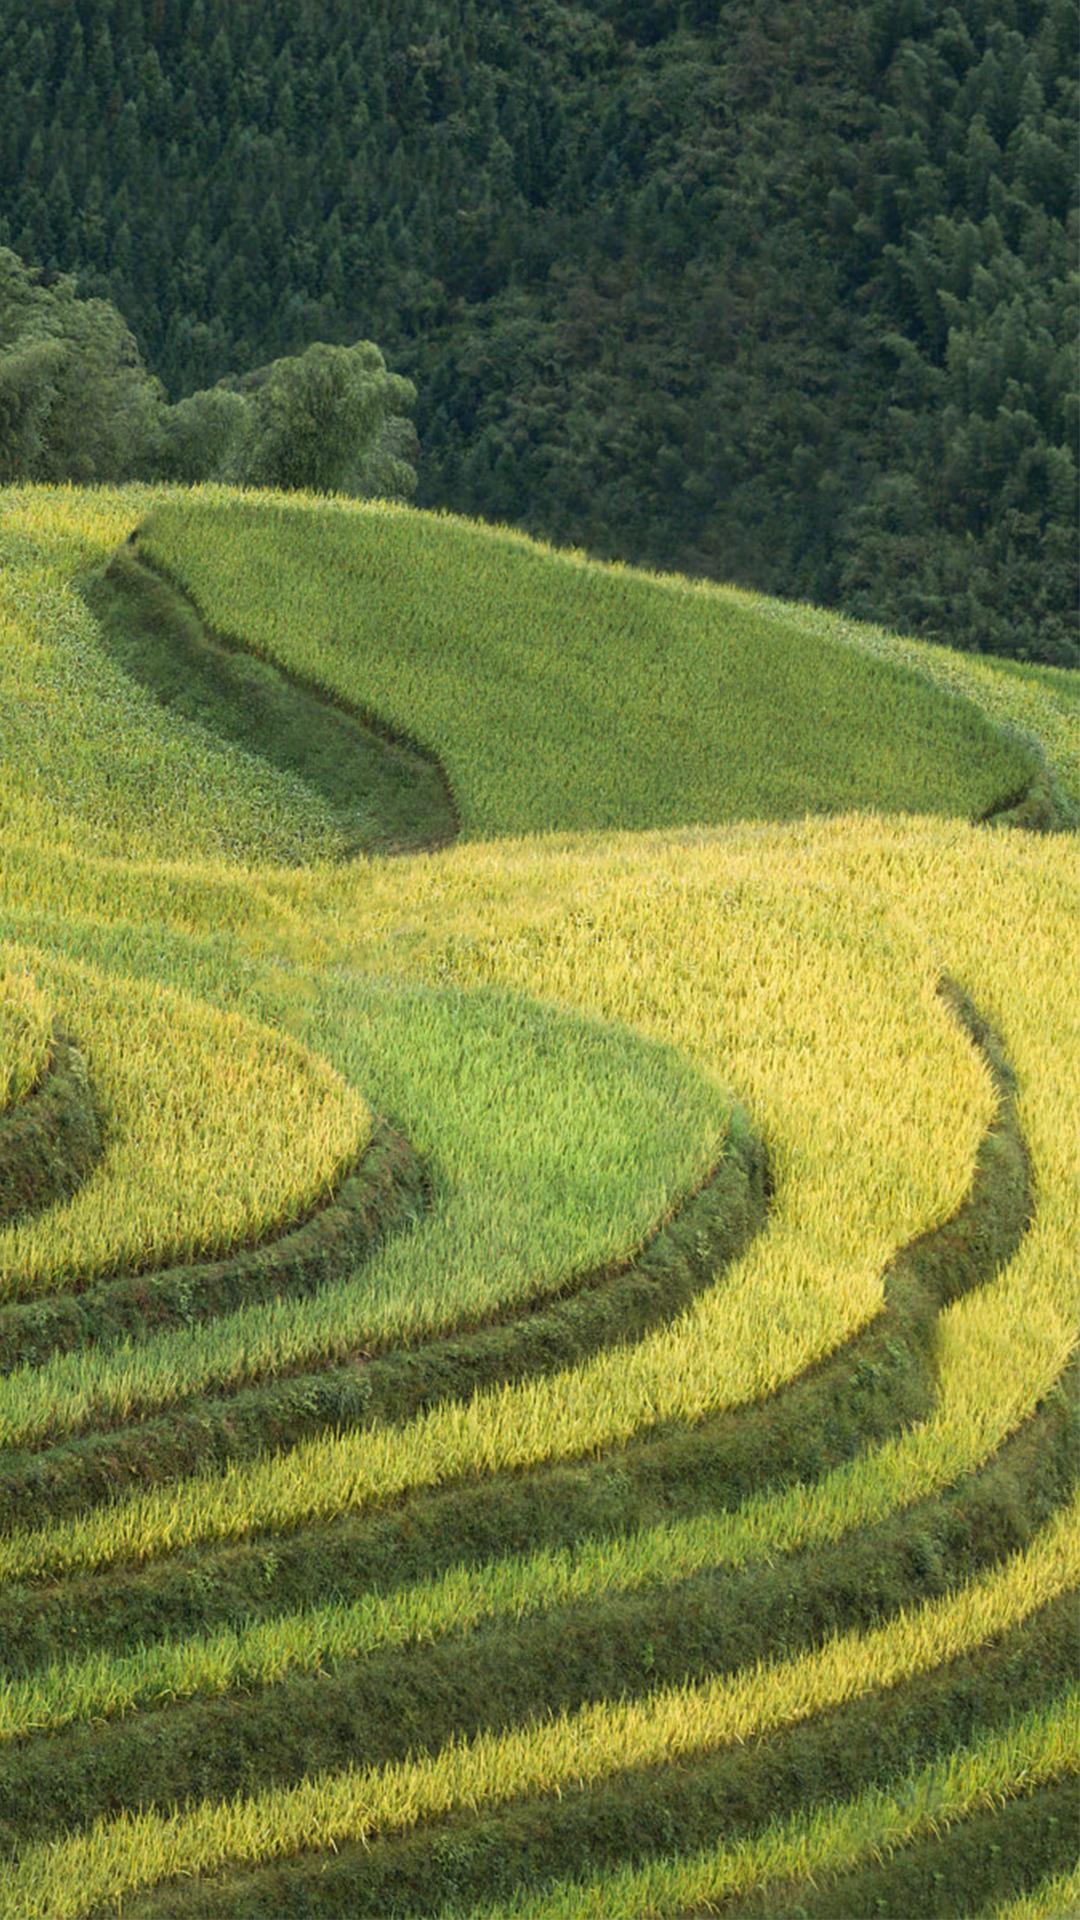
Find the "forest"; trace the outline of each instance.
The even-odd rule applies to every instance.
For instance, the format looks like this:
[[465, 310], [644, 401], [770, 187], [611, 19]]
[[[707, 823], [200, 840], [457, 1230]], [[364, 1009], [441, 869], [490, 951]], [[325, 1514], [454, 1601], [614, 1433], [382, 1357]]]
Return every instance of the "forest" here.
[[[194, 0], [0, 0], [0, 467], [4, 478], [208, 478], [406, 494], [594, 552], [816, 602], [928, 638], [1047, 664], [1076, 665], [1075, 143], [1077, 10], [1072, 0], [820, 0], [812, 8], [783, 0], [345, 0], [278, 0], [224, 11]], [[327, 475], [292, 450], [301, 416], [318, 450], [346, 392], [355, 435]]]

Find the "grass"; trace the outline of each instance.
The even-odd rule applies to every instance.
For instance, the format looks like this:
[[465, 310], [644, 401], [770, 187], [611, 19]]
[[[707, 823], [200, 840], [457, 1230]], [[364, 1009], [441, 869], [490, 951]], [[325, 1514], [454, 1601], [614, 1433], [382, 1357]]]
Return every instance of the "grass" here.
[[995, 1902], [992, 1908], [987, 1909], [981, 1920], [1065, 1920], [1080, 1907], [1080, 1866], [1074, 1870], [1049, 1876], [1031, 1892], [1002, 1903]]
[[[136, 1916], [167, 1915], [170, 1920], [242, 1920], [291, 1907], [322, 1919], [347, 1913], [351, 1919], [432, 1911], [431, 1865], [460, 1900], [473, 1903], [579, 1874], [585, 1861], [610, 1871], [667, 1850], [693, 1855], [723, 1833], [732, 1842], [780, 1817], [848, 1801], [855, 1792], [885, 1785], [961, 1746], [1009, 1726], [1015, 1715], [1002, 1679], [1009, 1664], [1034, 1710], [1048, 1708], [1065, 1683], [1065, 1632], [1059, 1608], [1053, 1649], [1048, 1642], [1046, 1620], [1022, 1626], [1000, 1643], [907, 1682], [903, 1690], [904, 1738], [896, 1738], [897, 1702], [891, 1691], [865, 1695], [841, 1709], [794, 1724], [746, 1747], [723, 1747], [688, 1763], [624, 1770], [595, 1783], [572, 1783], [560, 1792], [446, 1814], [437, 1820], [342, 1847], [157, 1886], [132, 1904]], [[1019, 1877], [1012, 1860], [981, 1876], [980, 1893], [1008, 1887], [1070, 1857], [1061, 1844], [1076, 1780], [1060, 1774], [1035, 1793], [1021, 1789], [1027, 1813], [1036, 1819]], [[1024, 1813], [1018, 1806], [995, 1829], [1011, 1839]], [[884, 1716], [889, 1738], [874, 1744], [875, 1717]], [[878, 1893], [889, 1874], [867, 1876]]]
[[[118, 1428], [114, 1420], [102, 1426], [100, 1405], [90, 1432], [69, 1437], [58, 1431], [59, 1414], [43, 1398], [37, 1403], [46, 1445], [6, 1456], [0, 1476], [0, 1526], [37, 1514], [82, 1511], [122, 1489], [174, 1479], [209, 1459], [218, 1467], [272, 1447], [280, 1449], [315, 1431], [404, 1420], [425, 1407], [456, 1400], [483, 1387], [542, 1374], [639, 1337], [652, 1327], [672, 1320], [760, 1226], [764, 1203], [762, 1157], [756, 1144], [734, 1129], [720, 1161], [707, 1179], [632, 1256], [561, 1280], [552, 1295], [498, 1310], [489, 1321], [421, 1344], [380, 1353], [339, 1344], [348, 1327], [337, 1324], [331, 1309], [347, 1285], [333, 1276], [356, 1268], [350, 1249], [372, 1255], [385, 1236], [384, 1208], [374, 1213], [374, 1232], [366, 1230], [367, 1211], [356, 1218], [365, 1245], [337, 1230], [340, 1200], [309, 1224], [334, 1260], [332, 1267], [303, 1262], [303, 1284], [298, 1286], [287, 1250], [310, 1229], [267, 1247], [252, 1299], [266, 1298], [269, 1262], [281, 1258], [281, 1280], [295, 1297], [332, 1296], [326, 1338], [336, 1344], [330, 1358], [320, 1353], [288, 1365], [288, 1353], [263, 1341], [267, 1372], [259, 1377], [259, 1340], [253, 1338], [241, 1362], [255, 1384], [217, 1382], [215, 1391], [155, 1404], [149, 1416]], [[885, 1370], [879, 1418], [896, 1422], [925, 1391], [926, 1354], [920, 1350]], [[26, 1374], [13, 1381], [13, 1419], [25, 1420]], [[402, 1219], [409, 1201], [392, 1189], [389, 1204]], [[189, 1296], [197, 1303], [203, 1274], [188, 1275]], [[170, 1381], [150, 1369], [150, 1383], [157, 1394]], [[214, 1360], [213, 1337], [193, 1357]], [[932, 1316], [932, 1306], [914, 1317], [923, 1323]], [[363, 1168], [349, 1187], [362, 1185]]]
[[54, 1014], [47, 997], [38, 986], [32, 974], [12, 956], [13, 964], [0, 956], [0, 1114], [26, 1097], [38, 1083], [48, 1062], [53, 1028]]
[[[137, 1654], [68, 1663], [15, 1684], [5, 1728], [19, 1746], [0, 1755], [0, 1831], [8, 1843], [85, 1821], [116, 1802], [171, 1805], [194, 1795], [225, 1797], [250, 1781], [254, 1758], [267, 1785], [363, 1759], [384, 1764], [416, 1751], [606, 1698], [639, 1699], [660, 1688], [765, 1662], [781, 1639], [790, 1655], [836, 1635], [874, 1628], [903, 1609], [951, 1591], [1031, 1544], [1075, 1482], [1075, 1434], [1047, 1409], [986, 1469], [934, 1500], [831, 1549], [733, 1568], [715, 1564], [711, 1516], [601, 1543], [586, 1536], [576, 1552], [548, 1552], [480, 1566], [454, 1567], [442, 1578], [355, 1601], [347, 1581], [337, 1605], [252, 1620], [200, 1640], [140, 1647]], [[1008, 1649], [1008, 1700], [1054, 1669], [1045, 1621], [1025, 1680], [1018, 1645]], [[994, 1698], [990, 1656], [976, 1674], [976, 1699]], [[844, 1739], [856, 1769], [862, 1754], [851, 1723]], [[1071, 1659], [1071, 1614], [1056, 1633]], [[884, 1753], [880, 1715], [872, 1732]]]
[[[191, 1470], [194, 1442], [219, 1465], [261, 1441], [280, 1446], [319, 1426], [401, 1421], [426, 1406], [583, 1361], [594, 1351], [625, 1346], [684, 1311], [762, 1224], [762, 1156], [740, 1124], [731, 1135], [723, 1160], [640, 1258], [561, 1283], [553, 1301], [536, 1300], [485, 1329], [387, 1355], [363, 1349], [364, 1365], [357, 1373], [348, 1343], [348, 1283], [325, 1281], [318, 1296], [338, 1370], [298, 1376], [293, 1367], [284, 1382], [174, 1406], [169, 1414], [117, 1433], [114, 1424], [82, 1441], [8, 1459], [0, 1476], [0, 1514], [9, 1526], [25, 1511], [82, 1509], [106, 1492]], [[818, 1473], [869, 1441], [928, 1413], [934, 1398], [932, 1349], [935, 1317], [944, 1304], [989, 1278], [1015, 1251], [1029, 1216], [1031, 1196], [1007, 1067], [962, 1006], [957, 1012], [976, 1038], [992, 1071], [1000, 1111], [980, 1145], [969, 1195], [950, 1219], [900, 1252], [885, 1271], [883, 1311], [812, 1377], [708, 1435], [713, 1475], [724, 1474], [732, 1504], [743, 1491], [795, 1472]], [[54, 1405], [60, 1366], [10, 1380], [11, 1423], [54, 1438], [82, 1407]], [[247, 1379], [285, 1368], [292, 1352], [271, 1324], [252, 1327], [254, 1312], [244, 1311], [241, 1356]], [[161, 1369], [159, 1346], [173, 1342], [155, 1344], [145, 1376], [157, 1395], [177, 1380]], [[220, 1356], [219, 1328], [212, 1328], [193, 1358], [211, 1367]], [[70, 1370], [86, 1382], [82, 1354]]]
[[903, 667], [935, 687], [971, 702], [993, 724], [1037, 756], [1048, 772], [1051, 802], [1062, 826], [1075, 828], [1080, 822], [1080, 728], [1077, 711], [1080, 700], [1080, 675], [1074, 670], [964, 653], [952, 648], [906, 638], [865, 623], [858, 623], [810, 606], [776, 602], [759, 595], [742, 594], [743, 603], [766, 620], [803, 633], [814, 642], [827, 637], [866, 657]]
[[32, 966], [64, 1026], [84, 1041], [94, 1095], [103, 1115], [106, 1143], [102, 1161], [66, 1203], [34, 1218], [0, 1227], [0, 1296], [18, 1297], [79, 1283], [100, 1275], [220, 1251], [278, 1229], [315, 1203], [356, 1159], [370, 1132], [370, 1114], [364, 1102], [322, 1058], [236, 1013], [218, 1012], [169, 988], [115, 982], [80, 966], [35, 955]]
[[[172, 1327], [192, 1328], [242, 1305], [307, 1295], [347, 1270], [355, 1270], [387, 1233], [414, 1221], [424, 1210], [427, 1194], [422, 1168], [407, 1141], [385, 1123], [376, 1124], [357, 1164], [331, 1195], [295, 1227], [222, 1256], [99, 1279], [81, 1288], [13, 1301], [0, 1308], [0, 1376], [23, 1367], [40, 1367], [58, 1353], [147, 1340]], [[63, 1059], [67, 1051], [72, 1103], [96, 1120], [84, 1067], [76, 1050], [58, 1042], [45, 1086], [29, 1105], [33, 1115], [64, 1080]], [[89, 1164], [75, 1168], [71, 1192], [85, 1179]], [[93, 1157], [100, 1153], [100, 1134], [95, 1135]]]
[[227, 647], [206, 631], [190, 604], [124, 546], [103, 575], [87, 582], [84, 589], [111, 658], [173, 714], [187, 719], [288, 775], [322, 798], [342, 836], [342, 857], [352, 858], [361, 853], [418, 851], [453, 838], [458, 824], [440, 767], [402, 742], [389, 739], [357, 715], [245, 650]]
[[77, 1193], [103, 1156], [101, 1118], [80, 1050], [57, 1030], [50, 1040], [43, 1069], [31, 1089], [0, 1118], [0, 1222], [26, 1221], [30, 1216], [61, 1205]]
[[[587, 1881], [578, 1880], [508, 1901], [470, 1909], [467, 1920], [672, 1920], [674, 1915], [713, 1912], [757, 1886], [766, 1886], [778, 1900], [797, 1900], [819, 1884], [818, 1876], [849, 1868], [886, 1847], [890, 1850], [931, 1834], [935, 1837], [981, 1810], [999, 1811], [1003, 1802], [1063, 1770], [1069, 1779], [1080, 1767], [1062, 1719], [1055, 1715], [1022, 1720], [1007, 1732], [929, 1766], [893, 1788], [873, 1790], [813, 1818], [787, 1820], [738, 1845], [722, 1844], [689, 1858], [665, 1860]], [[1067, 1899], [1080, 1883], [1076, 1875], [1054, 1876], [1042, 1896], [1026, 1896], [995, 1909], [994, 1920], [1058, 1920], [1068, 1907], [1049, 1904], [1061, 1894]], [[442, 1920], [466, 1920], [460, 1908]]]
[[[655, 1592], [718, 1572], [747, 1571], [758, 1587], [753, 1604], [763, 1611], [770, 1584], [767, 1561], [739, 1556], [724, 1515], [708, 1511], [687, 1519], [606, 1538], [587, 1537], [575, 1547], [549, 1548], [474, 1565], [459, 1563], [440, 1576], [383, 1592], [374, 1591], [259, 1620], [249, 1615], [213, 1634], [140, 1645], [120, 1655], [102, 1651], [7, 1681], [0, 1695], [0, 1740], [21, 1739], [31, 1732], [52, 1731], [80, 1720], [102, 1721], [170, 1701], [275, 1685], [296, 1673], [325, 1673], [370, 1654], [423, 1647], [463, 1636], [488, 1623], [515, 1625], [546, 1614], [559, 1615], [618, 1596]], [[712, 1612], [732, 1614], [747, 1601], [747, 1582], [734, 1581], [728, 1603], [718, 1582], [712, 1586]], [[795, 1585], [800, 1574], [790, 1554], [782, 1557], [778, 1578]], [[1038, 1511], [1028, 1480], [1023, 1481], [1026, 1504]], [[929, 1537], [928, 1517], [919, 1515], [922, 1540]], [[734, 1641], [733, 1619], [724, 1622]]]
[[997, 1806], [983, 1807], [959, 1820], [943, 1824], [938, 1831], [914, 1836], [901, 1846], [875, 1851], [848, 1869], [811, 1882], [767, 1886], [728, 1907], [728, 1920], [769, 1920], [788, 1912], [793, 1898], [801, 1920], [862, 1920], [870, 1903], [880, 1914], [936, 1911], [945, 1920], [971, 1920], [974, 1902], [1034, 1883], [1050, 1862], [1066, 1862], [1072, 1854], [1071, 1818], [1076, 1794], [1076, 1778], [1067, 1775], [1005, 1797]]
[[[8, 1872], [0, 1900], [0, 1916], [48, 1912], [58, 1920], [73, 1920], [135, 1889], [172, 1876], [211, 1872], [224, 1861], [249, 1864], [306, 1848], [369, 1840], [382, 1831], [398, 1832], [458, 1807], [503, 1802], [528, 1791], [550, 1791], [563, 1782], [587, 1783], [626, 1767], [665, 1764], [805, 1718], [862, 1693], [895, 1685], [910, 1674], [926, 1671], [1008, 1628], [1080, 1580], [1080, 1507], [1074, 1502], [1028, 1554], [945, 1600], [889, 1622], [879, 1633], [839, 1640], [797, 1660], [698, 1686], [658, 1692], [646, 1704], [601, 1704], [545, 1723], [442, 1747], [437, 1754], [377, 1771], [352, 1770], [305, 1780], [301, 1786], [170, 1813], [142, 1812], [99, 1823], [83, 1835], [27, 1848]], [[1055, 1773], [1080, 1762], [1075, 1715], [1051, 1715]]]
[[105, 491], [6, 489], [0, 506], [0, 707], [4, 715], [0, 827], [6, 842], [28, 835], [40, 846], [71, 841], [123, 859], [143, 853], [163, 859], [204, 855], [238, 862], [341, 857], [346, 842], [325, 802], [302, 782], [177, 715], [169, 715], [109, 657], [78, 584], [94, 569], [101, 569], [155, 496], [147, 490]]
[[815, 645], [812, 675], [792, 637], [730, 595], [564, 557], [520, 537], [385, 506], [223, 499], [211, 492], [177, 496], [147, 516], [138, 550], [184, 585], [211, 626], [419, 738], [442, 758], [466, 833], [475, 836], [565, 828], [646, 827], [865, 807], [979, 814], [1027, 783], [1035, 765], [1029, 751], [1004, 739], [969, 703], [951, 700], [898, 664], [861, 661], [824, 633]]
[[349, 995], [347, 1036], [338, 1057], [354, 1084], [379, 1086], [391, 1111], [403, 1115], [437, 1182], [433, 1204], [408, 1236], [391, 1239], [367, 1262], [360, 1285], [351, 1269], [309, 1298], [263, 1302], [193, 1329], [59, 1356], [42, 1367], [0, 1380], [0, 1438], [9, 1445], [78, 1426], [94, 1414], [125, 1418], [214, 1384], [231, 1384], [440, 1332], [560, 1290], [575, 1273], [616, 1261], [635, 1248], [722, 1152], [730, 1103], [668, 1049], [599, 1023], [546, 1013], [513, 995], [358, 988]]
[[[939, 1411], [934, 1421], [841, 1476], [834, 1493], [853, 1520], [907, 1484], [924, 1490], [989, 1449], [1026, 1412], [1062, 1365], [1072, 1334], [1071, 1252], [1077, 1234], [1070, 1126], [1076, 1095], [1067, 955], [1075, 938], [1070, 845], [980, 835], [980, 870], [987, 897], [1002, 896], [996, 944], [962, 885], [967, 829], [868, 826], [858, 833], [832, 826], [803, 830], [783, 851], [804, 880], [796, 895], [770, 882], [778, 843], [754, 831], [740, 851], [712, 841], [671, 850], [667, 872], [660, 849], [552, 855], [554, 888], [589, 905], [579, 924], [568, 914], [552, 947], [533, 931], [500, 944], [476, 924], [476, 878], [464, 850], [443, 856], [443, 912], [452, 920], [455, 865], [474, 926], [470, 948], [451, 930], [454, 979], [503, 977], [522, 989], [543, 973], [557, 994], [568, 976], [590, 1012], [627, 1018], [626, 982], [646, 998], [634, 1024], [704, 1060], [710, 1021], [724, 1020], [725, 1056], [765, 1125], [778, 1183], [771, 1224], [716, 1291], [705, 1293], [678, 1327], [562, 1375], [426, 1415], [403, 1435], [362, 1432], [310, 1443], [280, 1462], [255, 1463], [222, 1481], [195, 1481], [50, 1530], [12, 1534], [0, 1549], [9, 1576], [151, 1554], [159, 1537], [176, 1543], [240, 1536], [260, 1526], [294, 1525], [466, 1474], [535, 1464], [618, 1442], [649, 1421], [702, 1416], [776, 1386], [880, 1306], [881, 1268], [895, 1241], [943, 1216], [962, 1196], [976, 1141], [959, 1156], [960, 1118], [941, 1104], [947, 1075], [978, 1125], [991, 1101], [977, 1058], [935, 998], [932, 956], [912, 975], [907, 915], [932, 898], [945, 958], [998, 1016], [1021, 1082], [1020, 1109], [1040, 1193], [1038, 1222], [997, 1282], [947, 1311], [941, 1325]], [[724, 922], [715, 920], [718, 954], [679, 1001], [650, 1022], [668, 914], [699, 956], [709, 886], [722, 889], [742, 874], [738, 947], [723, 948]], [[896, 932], [866, 910], [884, 859], [889, 883], [905, 907]], [[787, 923], [795, 963], [761, 982], [757, 956]], [[513, 868], [486, 905], [490, 924], [510, 915]], [[1031, 928], [1023, 989], [1015, 980], [1013, 927]], [[1009, 1346], [1008, 1391], [988, 1401], [984, 1382]], [[394, 917], [372, 885], [357, 912], [380, 926]], [[633, 860], [654, 877], [644, 920]], [[724, 978], [723, 1003], [703, 997], [708, 980]], [[423, 960], [446, 978], [446, 945]], [[907, 1218], [901, 1210], [905, 1177], [934, 1184], [911, 1188]], [[356, 918], [340, 935], [358, 953]], [[852, 895], [843, 892], [843, 865], [854, 865]], [[883, 1233], [880, 1194], [888, 1194], [889, 1230]], [[814, 1276], [828, 1273], [828, 1292], [815, 1293]], [[397, 887], [399, 870], [386, 868], [382, 884]], [[898, 1076], [913, 1107], [893, 1097]]]
[[[1075, 1757], [1065, 1596], [1078, 1584], [1080, 1519], [1068, 1464], [1080, 1225], [1077, 844], [974, 820], [1066, 821], [1080, 768], [1072, 681], [929, 650], [820, 613], [556, 555], [516, 536], [382, 506], [136, 490], [15, 490], [0, 497], [3, 738], [0, 742], [0, 1152], [42, 1097], [57, 1032], [75, 1039], [102, 1128], [102, 1149], [51, 1203], [0, 1226], [0, 1523], [2, 1916], [417, 1912], [668, 1914], [722, 1900], [743, 1920], [833, 1898], [838, 1915], [895, 1902], [945, 1917], [960, 1899], [1030, 1899], [1051, 1870]], [[391, 791], [351, 806], [344, 712], [418, 739], [445, 764], [463, 835], [442, 852], [346, 861], [361, 846], [400, 844]], [[138, 524], [141, 552], [183, 583], [212, 629], [266, 657], [255, 664], [141, 575], [106, 603], [92, 580]], [[236, 688], [256, 689], [282, 723], [276, 746], [237, 709]], [[746, 1201], [760, 1136], [772, 1186], [762, 1231]], [[179, 698], [168, 649], [182, 641], [199, 687]], [[949, 979], [978, 1015], [970, 1032], [940, 989]]]

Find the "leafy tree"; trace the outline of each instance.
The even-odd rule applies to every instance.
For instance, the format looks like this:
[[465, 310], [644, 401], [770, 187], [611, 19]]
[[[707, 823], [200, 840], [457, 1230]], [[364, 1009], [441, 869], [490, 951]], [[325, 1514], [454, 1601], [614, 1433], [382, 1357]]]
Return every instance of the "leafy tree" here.
[[80, 300], [74, 280], [64, 275], [48, 285], [7, 249], [0, 249], [0, 470], [6, 478], [96, 480], [116, 479], [138, 469], [160, 404], [160, 387], [145, 372], [134, 338], [117, 311], [102, 299]]
[[55, 381], [63, 363], [64, 349], [59, 341], [44, 339], [20, 339], [0, 348], [0, 481], [7, 482], [40, 474], [47, 457], [50, 416], [55, 402]]
[[9, 250], [0, 248], [0, 479], [102, 481], [135, 476], [192, 482], [214, 478], [284, 487], [405, 495], [415, 490], [417, 443], [409, 413], [416, 394], [409, 381], [388, 372], [380, 350], [369, 341], [346, 347], [318, 344], [249, 375], [166, 404], [160, 384], [146, 373], [132, 335], [117, 311], [106, 300], [79, 298], [74, 280], [64, 275], [51, 282], [30, 270]]
[[380, 350], [368, 341], [348, 347], [316, 343], [298, 357], [281, 359], [239, 383], [248, 401], [248, 427], [231, 458], [233, 477], [250, 484], [317, 491], [362, 492], [366, 462], [369, 476], [377, 474], [398, 491], [412, 491], [416, 478], [404, 457], [408, 439], [398, 439], [399, 454], [387, 430], [415, 404], [415, 390], [409, 381], [388, 372]]
[[224, 477], [230, 470], [248, 431], [250, 406], [243, 396], [220, 386], [197, 392], [162, 411], [147, 462], [151, 476], [192, 484], [212, 478]]

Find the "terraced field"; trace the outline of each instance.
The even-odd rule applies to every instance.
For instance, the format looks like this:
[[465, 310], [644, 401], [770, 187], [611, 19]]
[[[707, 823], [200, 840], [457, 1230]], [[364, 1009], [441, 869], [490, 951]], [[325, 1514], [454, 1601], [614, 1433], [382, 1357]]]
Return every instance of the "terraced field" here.
[[508, 535], [383, 507], [140, 491], [0, 495], [0, 1646], [0, 1920], [401, 1915], [480, 1920], [726, 1916], [1053, 1916], [1075, 1911], [1080, 1703], [1074, 1644], [1080, 1557], [1075, 1338], [1080, 1207], [1080, 864], [1069, 826], [1080, 792], [1072, 683], [1007, 674], [800, 610], [558, 556]]

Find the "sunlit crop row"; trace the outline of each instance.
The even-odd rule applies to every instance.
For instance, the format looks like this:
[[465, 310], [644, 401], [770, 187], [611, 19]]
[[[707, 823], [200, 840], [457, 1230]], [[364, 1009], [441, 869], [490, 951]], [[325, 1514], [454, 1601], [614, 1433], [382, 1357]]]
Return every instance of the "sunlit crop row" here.
[[363, 1100], [323, 1060], [236, 1012], [219, 1012], [170, 988], [113, 979], [27, 950], [24, 960], [63, 1028], [81, 1044], [108, 1137], [104, 1157], [73, 1197], [41, 1214], [0, 1227], [0, 1290], [10, 1297], [36, 1293], [98, 1276], [226, 1250], [288, 1223], [315, 1204], [359, 1153], [370, 1131], [370, 1114]]
[[[105, 1155], [70, 1201], [0, 1230], [0, 1285], [18, 1297], [234, 1245], [292, 1221], [328, 1192], [386, 1115], [421, 1155], [431, 1200], [425, 1215], [324, 1288], [147, 1337], [60, 1355], [0, 1379], [0, 1450], [156, 1413], [185, 1398], [418, 1342], [535, 1303], [576, 1275], [626, 1258], [717, 1162], [736, 1102], [766, 1146], [773, 1187], [765, 1226], [678, 1317], [643, 1338], [388, 1425], [333, 1431], [237, 1462], [0, 1534], [0, 1586], [100, 1571], [133, 1599], [186, 1547], [193, 1578], [210, 1578], [214, 1542], [247, 1542], [286, 1533], [403, 1503], [430, 1490], [595, 1459], [660, 1427], [753, 1408], [874, 1323], [896, 1251], [962, 1206], [997, 1107], [990, 1071], [942, 986], [952, 982], [990, 1025], [1015, 1077], [1034, 1211], [1011, 1256], [939, 1315], [928, 1413], [809, 1482], [767, 1480], [742, 1504], [552, 1546], [522, 1541], [476, 1565], [418, 1559], [395, 1587], [329, 1592], [316, 1602], [64, 1652], [0, 1683], [0, 1779], [39, 1732], [45, 1748], [200, 1695], [255, 1701], [316, 1675], [484, 1630], [497, 1654], [518, 1625], [835, 1544], [976, 1472], [1051, 1390], [1075, 1348], [1080, 1217], [1080, 862], [1075, 841], [911, 815], [788, 819], [805, 807], [908, 806], [971, 817], [1022, 787], [1043, 753], [1064, 793], [1076, 717], [1054, 680], [970, 674], [894, 654], [807, 609], [781, 615], [747, 596], [562, 559], [513, 536], [383, 508], [131, 494], [11, 494], [0, 503], [12, 566], [0, 602], [14, 640], [0, 662], [20, 716], [14, 764], [0, 735], [0, 1104], [31, 1087], [54, 1029], [77, 1040], [105, 1121]], [[228, 1799], [154, 1804], [32, 1839], [0, 1875], [0, 1920], [81, 1920], [162, 1883], [386, 1836], [588, 1782], [605, 1794], [621, 1769], [683, 1763], [896, 1688], [1015, 1631], [1080, 1582], [1080, 1507], [1075, 1496], [1019, 1551], [933, 1600], [824, 1638], [796, 1637], [738, 1671], [594, 1699], [551, 1717], [432, 1740], [406, 1760], [319, 1772]], [[215, 622], [400, 726], [442, 755], [459, 798], [466, 842], [434, 855], [333, 866], [310, 800], [274, 783], [245, 786], [244, 764], [115, 679], [72, 583], [147, 516], [146, 545], [190, 586]], [[1079, 1768], [1074, 1699], [1034, 1711], [914, 1775], [685, 1856], [543, 1887], [474, 1910], [478, 1920], [642, 1919], [841, 1869]], [[155, 818], [125, 784], [144, 752], [165, 797]], [[478, 840], [477, 833], [598, 825], [665, 830]], [[102, 745], [122, 711], [135, 729], [111, 790]], [[173, 757], [188, 769], [165, 833]], [[777, 733], [753, 705], [753, 682], [768, 687]], [[753, 810], [781, 820], [689, 826]], [[77, 749], [64, 764], [53, 737], [66, 727]], [[1039, 1920], [1038, 1895], [1007, 1920]]]
[[[847, 1700], [923, 1672], [1005, 1630], [1080, 1581], [1080, 1504], [1074, 1501], [1023, 1556], [944, 1599], [894, 1619], [872, 1634], [842, 1636], [805, 1655], [695, 1685], [658, 1692], [642, 1703], [599, 1703], [545, 1722], [445, 1746], [435, 1754], [385, 1768], [311, 1777], [299, 1786], [164, 1814], [148, 1812], [102, 1821], [79, 1836], [29, 1848], [8, 1872], [0, 1896], [0, 1915], [9, 1920], [48, 1912], [53, 1920], [72, 1920], [141, 1886], [172, 1876], [279, 1857], [303, 1847], [330, 1846], [400, 1831], [456, 1808], [498, 1804], [519, 1795], [601, 1780], [624, 1767], [676, 1763], [757, 1733], [792, 1724]], [[1042, 1745], [1047, 1772], [1080, 1765], [1076, 1724], [1063, 1710], [1041, 1721], [1033, 1745]]]

